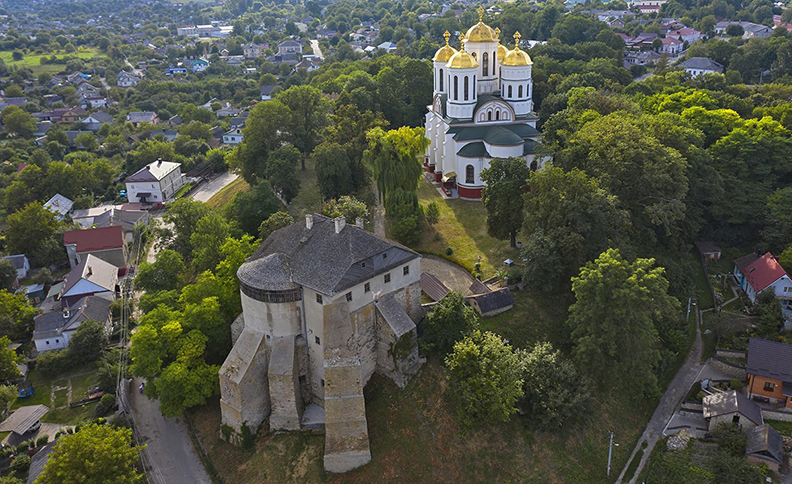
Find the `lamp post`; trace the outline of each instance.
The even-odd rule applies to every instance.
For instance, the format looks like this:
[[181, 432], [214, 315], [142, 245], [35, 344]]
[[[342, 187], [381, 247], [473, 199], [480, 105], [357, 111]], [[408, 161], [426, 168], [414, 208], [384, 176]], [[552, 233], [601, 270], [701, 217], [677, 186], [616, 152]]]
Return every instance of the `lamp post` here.
[[609, 453], [608, 455], [607, 476], [611, 475], [610, 474], [611, 466], [612, 450], [614, 446], [618, 447], [620, 445], [617, 443], [614, 444], [613, 439], [614, 434], [611, 430], [610, 435]]

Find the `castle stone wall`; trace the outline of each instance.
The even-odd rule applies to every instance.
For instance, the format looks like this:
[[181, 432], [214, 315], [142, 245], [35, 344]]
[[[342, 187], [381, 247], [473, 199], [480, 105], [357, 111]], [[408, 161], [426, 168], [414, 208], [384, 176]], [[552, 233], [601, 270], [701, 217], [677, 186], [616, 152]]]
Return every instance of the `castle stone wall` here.
[[302, 413], [304, 408], [299, 385], [298, 368], [295, 340], [295, 336], [286, 336], [273, 339], [271, 360], [268, 373], [271, 402], [270, 428], [277, 430], [299, 430]]
[[219, 375], [220, 380], [222, 423], [231, 427], [237, 432], [241, 431], [242, 424], [246, 424], [253, 432], [257, 429], [270, 412], [270, 397], [267, 376], [269, 353], [263, 333], [252, 331], [245, 328], [221, 368]]

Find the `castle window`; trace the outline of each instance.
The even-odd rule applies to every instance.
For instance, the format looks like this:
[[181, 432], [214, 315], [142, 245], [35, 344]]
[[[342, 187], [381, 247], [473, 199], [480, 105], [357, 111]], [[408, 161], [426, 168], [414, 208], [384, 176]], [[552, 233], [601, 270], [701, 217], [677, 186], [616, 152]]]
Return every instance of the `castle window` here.
[[512, 98], [513, 93], [513, 89], [511, 85], [509, 85], [508, 88], [508, 98]]
[[453, 88], [454, 90], [454, 100], [458, 100], [458, 76], [454, 76]]
[[364, 285], [364, 293], [366, 293], [370, 292], [370, 283], [368, 282], [367, 281]]
[[464, 100], [469, 100], [469, 77], [465, 75], [464, 80]]
[[316, 294], [316, 302], [319, 304], [323, 304], [323, 299], [321, 294]]
[[320, 379], [320, 380], [321, 385], [324, 389], [325, 383], [324, 379]]
[[487, 52], [484, 52], [482, 58], [482, 72], [485, 77], [488, 74], [489, 70], [489, 56]]
[[315, 342], [317, 345], [321, 345], [320, 338], [317, 336], [315, 336]]
[[390, 283], [391, 279], [391, 275], [389, 273], [384, 275], [384, 283]]
[[521, 85], [519, 86], [518, 87], [518, 97], [521, 98], [523, 97], [523, 86]]
[[403, 275], [409, 275], [410, 271], [409, 270], [409, 266], [404, 266], [403, 269]]
[[351, 292], [347, 292], [345, 296], [347, 302], [351, 302], [352, 300], [352, 294]]
[[466, 170], [466, 183], [469, 184], [473, 184], [474, 182], [474, 169], [473, 165], [467, 165]]
[[442, 69], [440, 69], [439, 82], [439, 91], [443, 91], [444, 89], [444, 83], [443, 85], [444, 77], [444, 70]]

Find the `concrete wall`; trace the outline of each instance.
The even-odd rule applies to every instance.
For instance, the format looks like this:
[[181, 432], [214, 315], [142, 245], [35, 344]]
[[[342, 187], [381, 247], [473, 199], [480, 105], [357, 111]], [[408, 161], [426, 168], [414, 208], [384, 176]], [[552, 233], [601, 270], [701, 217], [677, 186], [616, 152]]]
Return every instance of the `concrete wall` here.
[[709, 423], [709, 430], [711, 431], [715, 430], [720, 423], [727, 423], [732, 424], [734, 415], [739, 415], [739, 419], [738, 424], [741, 429], [745, 430], [757, 426], [752, 421], [741, 415], [735, 412], [736, 413], [732, 413], [710, 418]]
[[746, 371], [744, 367], [738, 367], [726, 362], [713, 357], [709, 361], [709, 365], [714, 368], [732, 377], [741, 381], [746, 381]]

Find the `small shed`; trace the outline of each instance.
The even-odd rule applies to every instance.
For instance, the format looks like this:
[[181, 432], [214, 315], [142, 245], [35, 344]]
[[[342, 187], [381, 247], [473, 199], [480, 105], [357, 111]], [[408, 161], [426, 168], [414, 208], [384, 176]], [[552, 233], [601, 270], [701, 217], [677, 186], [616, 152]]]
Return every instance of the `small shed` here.
[[44, 284], [34, 284], [36, 285], [26, 286], [25, 291], [26, 295], [29, 300], [34, 303], [39, 303], [45, 299], [47, 295], [47, 289]]
[[435, 301], [439, 301], [449, 293], [450, 291], [437, 277], [430, 273], [423, 272], [420, 277], [422, 291], [430, 298]]
[[0, 422], [0, 432], [13, 432], [21, 436], [33, 427], [45, 414], [49, 412], [49, 408], [43, 405], [21, 406], [2, 422]]
[[708, 422], [708, 427], [709, 431], [713, 431], [719, 423], [736, 423], [744, 430], [746, 430], [763, 424], [762, 412], [758, 405], [737, 391], [733, 390], [732, 391], [714, 394], [705, 396], [703, 400], [703, 416]]
[[513, 296], [508, 288], [503, 288], [498, 290], [472, 296], [468, 299], [470, 303], [479, 314], [485, 317], [497, 315], [513, 308], [514, 302]]
[[705, 264], [709, 264], [710, 261], [718, 261], [721, 257], [721, 248], [712, 241], [696, 241], [694, 243], [701, 256], [705, 263]]
[[783, 459], [783, 438], [774, 428], [767, 424], [758, 426], [747, 430], [747, 437], [746, 456], [749, 461], [757, 465], [765, 464], [774, 472], [778, 473], [782, 465]]

